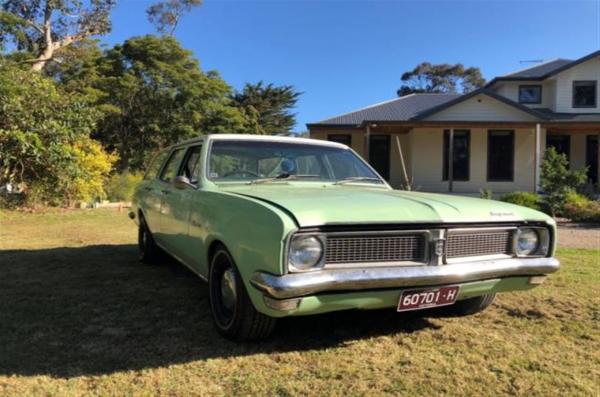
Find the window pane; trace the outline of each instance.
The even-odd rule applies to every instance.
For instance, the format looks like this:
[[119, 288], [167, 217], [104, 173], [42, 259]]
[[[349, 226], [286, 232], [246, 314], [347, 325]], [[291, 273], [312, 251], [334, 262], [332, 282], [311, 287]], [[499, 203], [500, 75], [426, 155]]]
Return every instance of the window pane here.
[[513, 174], [514, 168], [514, 131], [489, 131], [488, 136], [488, 181], [512, 181], [514, 176]]
[[524, 85], [519, 87], [519, 102], [525, 104], [541, 104], [541, 95], [542, 87], [538, 85]]
[[184, 154], [185, 153], [183, 149], [178, 149], [172, 154], [164, 168], [161, 176], [161, 180], [168, 182], [172, 181], [177, 175], [178, 170]]
[[349, 146], [351, 146], [351, 135], [347, 134], [331, 134], [333, 135], [328, 135], [328, 140], [334, 142], [340, 143]]
[[597, 89], [597, 85], [596, 81], [577, 81], [573, 83], [573, 107], [596, 107], [596, 103], [597, 95], [596, 91]]
[[552, 135], [548, 134], [546, 141], [546, 148], [550, 148], [552, 147], [560, 154], [564, 154], [569, 162], [570, 164], [570, 135]]
[[166, 156], [169, 153], [166, 151], [162, 151], [164, 152], [161, 152], [155, 156], [147, 170], [145, 176], [144, 174], [144, 179], [148, 180], [151, 179], [155, 179], [158, 175], [158, 174]]
[[194, 146], [189, 151], [188, 157], [184, 166], [183, 171], [183, 175], [187, 177], [190, 181], [194, 182], [198, 180], [198, 176], [199, 166], [200, 160], [201, 146]]
[[369, 161], [371, 165], [384, 179], [389, 180], [390, 174], [390, 135], [371, 135], [369, 143]]
[[[453, 160], [453, 180], [462, 181], [468, 181], [470, 171], [469, 167], [470, 159], [470, 131], [466, 130], [454, 130], [453, 151], [454, 155]], [[449, 180], [449, 141], [450, 131], [445, 129], [444, 134], [443, 171], [443, 180]]]
[[333, 181], [350, 177], [357, 177], [376, 178], [375, 174], [351, 151], [347, 149], [327, 146], [277, 142], [231, 141], [217, 141], [213, 143], [210, 155], [210, 162], [209, 179], [223, 181], [241, 181], [269, 177], [276, 177], [282, 173], [282, 162], [292, 166], [292, 170], [287, 173], [296, 176], [300, 179], [305, 178], [310, 181]]

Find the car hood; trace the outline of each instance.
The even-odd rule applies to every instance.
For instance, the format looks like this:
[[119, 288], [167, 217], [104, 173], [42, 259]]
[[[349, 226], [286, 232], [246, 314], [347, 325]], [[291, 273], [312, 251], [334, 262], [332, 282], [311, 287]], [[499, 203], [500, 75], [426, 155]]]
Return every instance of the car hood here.
[[381, 188], [373, 188], [355, 185], [305, 184], [291, 182], [259, 185], [231, 185], [221, 188], [227, 192], [257, 199], [278, 207], [289, 213], [301, 227], [348, 224], [415, 223], [449, 223], [542, 221], [553, 223], [552, 219], [543, 213], [523, 207], [498, 201], [451, 195], [404, 191]]

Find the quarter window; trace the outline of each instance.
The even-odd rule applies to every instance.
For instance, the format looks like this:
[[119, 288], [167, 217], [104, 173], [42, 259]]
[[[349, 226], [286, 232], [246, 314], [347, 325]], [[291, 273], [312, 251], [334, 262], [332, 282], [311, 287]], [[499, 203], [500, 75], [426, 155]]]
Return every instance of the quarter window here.
[[200, 158], [201, 150], [202, 146], [194, 146], [188, 150], [188, 155], [182, 170], [182, 174], [189, 179], [192, 184], [197, 183], [198, 179], [200, 164]]
[[541, 85], [520, 85], [519, 88], [519, 103], [524, 104], [541, 104], [542, 100], [542, 89]]
[[595, 108], [597, 105], [597, 81], [573, 81], [573, 108]]
[[171, 182], [177, 175], [183, 156], [185, 152], [184, 149], [176, 149], [171, 155], [165, 166], [162, 171], [160, 179], [165, 182]]
[[[468, 181], [470, 172], [470, 131], [466, 130], [454, 130], [453, 149], [453, 180], [460, 181]], [[450, 131], [445, 129], [444, 134], [443, 165], [443, 180], [445, 181], [449, 179], [449, 155]]]
[[513, 181], [514, 177], [514, 131], [510, 130], [490, 130], [488, 133], [488, 162], [487, 166], [488, 172], [488, 181]]

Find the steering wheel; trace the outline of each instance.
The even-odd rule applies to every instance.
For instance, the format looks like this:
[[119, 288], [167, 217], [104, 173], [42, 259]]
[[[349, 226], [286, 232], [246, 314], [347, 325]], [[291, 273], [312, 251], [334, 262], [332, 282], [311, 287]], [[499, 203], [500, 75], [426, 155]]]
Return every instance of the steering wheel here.
[[249, 170], [234, 170], [224, 174], [223, 177], [228, 177], [232, 175], [241, 174], [251, 175], [253, 176], [260, 177], [261, 175], [253, 171]]

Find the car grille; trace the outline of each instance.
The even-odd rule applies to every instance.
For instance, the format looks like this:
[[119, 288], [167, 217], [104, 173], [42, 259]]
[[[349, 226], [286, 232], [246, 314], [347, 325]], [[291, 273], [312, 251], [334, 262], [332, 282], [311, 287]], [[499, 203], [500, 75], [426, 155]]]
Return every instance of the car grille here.
[[370, 236], [343, 237], [335, 236], [331, 236], [327, 238], [325, 258], [325, 264], [343, 264], [377, 262], [419, 262], [424, 261], [426, 240], [424, 234], [406, 234], [408, 235]]
[[454, 258], [474, 256], [499, 255], [508, 255], [512, 254], [513, 234], [512, 230], [502, 230], [498, 231], [473, 231], [466, 233], [459, 232], [455, 234], [449, 232], [446, 245], [446, 258]]

